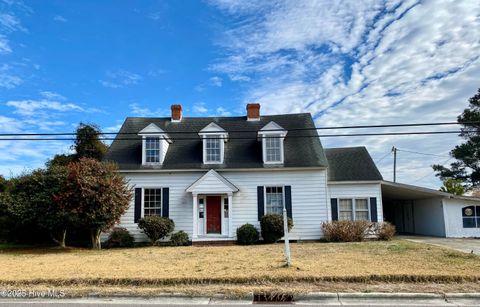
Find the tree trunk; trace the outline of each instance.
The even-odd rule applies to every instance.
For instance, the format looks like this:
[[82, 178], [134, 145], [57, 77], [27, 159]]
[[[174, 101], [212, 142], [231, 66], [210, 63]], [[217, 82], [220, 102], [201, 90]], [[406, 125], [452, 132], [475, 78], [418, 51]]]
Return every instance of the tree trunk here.
[[51, 235], [54, 242], [58, 244], [61, 248], [65, 248], [66, 246], [66, 242], [65, 244], [66, 238], [67, 229], [65, 228], [61, 230], [59, 238], [55, 238], [55, 235]]
[[91, 231], [92, 249], [96, 249], [100, 250], [101, 248], [101, 243], [100, 239], [101, 231], [100, 229], [92, 229]]

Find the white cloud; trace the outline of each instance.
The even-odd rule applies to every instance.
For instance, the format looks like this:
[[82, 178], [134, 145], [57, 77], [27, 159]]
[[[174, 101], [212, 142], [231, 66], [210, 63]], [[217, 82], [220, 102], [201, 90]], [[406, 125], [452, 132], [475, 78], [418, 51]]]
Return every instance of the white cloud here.
[[9, 44], [9, 40], [3, 35], [0, 34], [0, 54], [7, 54], [12, 52], [12, 50]]
[[66, 18], [60, 15], [55, 15], [53, 18], [54, 21], [60, 22], [64, 23], [68, 21]]
[[53, 100], [64, 101], [67, 99], [64, 96], [55, 92], [47, 91], [44, 91], [40, 92], [40, 95], [49, 100]]
[[124, 70], [118, 70], [116, 71], [107, 71], [105, 80], [99, 80], [100, 84], [105, 87], [114, 88], [121, 88], [126, 86], [133, 85], [137, 84], [143, 78], [138, 74], [134, 73]]
[[12, 32], [20, 30], [22, 31], [26, 31], [26, 30], [21, 24], [19, 20], [15, 15], [8, 13], [0, 13], [0, 29], [5, 32]]
[[29, 99], [25, 100], [15, 100], [7, 101], [5, 105], [16, 108], [15, 113], [26, 116], [32, 116], [36, 114], [40, 110], [52, 110], [61, 112], [72, 111], [84, 111], [83, 108], [73, 103], [64, 103], [56, 101], [46, 100], [32, 100]]
[[232, 114], [231, 112], [226, 110], [226, 109], [222, 107], [218, 107], [216, 110], [216, 115], [221, 116], [231, 116]]
[[[227, 56], [214, 63], [210, 69], [228, 75], [233, 82], [238, 78], [249, 81], [247, 90], [244, 94], [244, 102], [256, 101], [262, 103], [262, 113], [312, 112], [318, 126], [335, 126], [361, 124], [379, 124], [417, 122], [455, 121], [457, 116], [466, 106], [468, 98], [476, 92], [480, 70], [480, 1], [439, 1], [348, 1], [344, 2], [306, 1], [276, 1], [262, 2], [252, 5], [239, 1], [211, 1], [214, 5], [241, 21], [227, 31], [219, 45], [225, 49]], [[379, 158], [395, 145], [401, 148], [433, 153], [446, 153], [461, 140], [456, 135], [362, 138], [323, 138], [323, 143], [329, 147], [336, 146], [366, 145], [374, 157]], [[444, 162], [445, 159], [402, 154], [405, 160], [399, 162], [399, 180], [411, 183], [426, 174], [425, 178], [415, 183], [438, 188], [438, 182], [431, 173], [431, 164]], [[379, 165], [386, 178], [391, 176], [391, 160], [386, 159]]]
[[215, 77], [211, 77], [209, 80], [210, 85], [216, 87], [221, 87], [222, 85], [222, 78], [221, 78], [217, 76], [213, 76]]
[[12, 68], [9, 64], [4, 64], [0, 66], [0, 88], [4, 88], [9, 89], [13, 88], [23, 83], [23, 80], [18, 75], [14, 73]]
[[209, 111], [204, 102], [200, 102], [193, 105], [192, 110], [196, 113], [207, 113]]
[[144, 107], [137, 103], [133, 103], [129, 105], [132, 114], [139, 117], [165, 117], [170, 116], [169, 107], [165, 108], [158, 108], [155, 110], [153, 110], [147, 107]]

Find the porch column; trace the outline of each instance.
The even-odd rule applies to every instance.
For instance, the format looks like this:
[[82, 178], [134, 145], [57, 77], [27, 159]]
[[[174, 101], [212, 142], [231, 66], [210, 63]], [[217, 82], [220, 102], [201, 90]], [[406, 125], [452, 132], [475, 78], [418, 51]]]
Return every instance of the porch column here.
[[193, 224], [192, 239], [196, 239], [198, 236], [198, 196], [197, 194], [193, 194]]
[[233, 208], [233, 195], [232, 193], [228, 193], [228, 214], [229, 212], [228, 226], [229, 230], [228, 235], [229, 237], [233, 237], [234, 232], [233, 231], [233, 214], [232, 216]]

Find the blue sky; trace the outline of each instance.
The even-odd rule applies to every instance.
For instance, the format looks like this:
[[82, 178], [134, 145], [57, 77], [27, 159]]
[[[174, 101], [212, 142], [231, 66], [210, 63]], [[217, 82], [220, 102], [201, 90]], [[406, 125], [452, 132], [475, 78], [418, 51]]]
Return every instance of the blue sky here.
[[[480, 3], [476, 1], [257, 1], [223, 0], [201, 1], [30, 1], [0, 0], [0, 132], [71, 132], [80, 121], [98, 124], [105, 131], [116, 131], [126, 116], [168, 116], [170, 104], [183, 104], [185, 116], [243, 115], [246, 102], [261, 102], [263, 114], [311, 112], [318, 126], [441, 121], [452, 121], [467, 106], [467, 100], [480, 86]], [[431, 163], [448, 163], [448, 151], [461, 140], [453, 136], [434, 136], [322, 139], [326, 147], [366, 145], [376, 161], [386, 155], [392, 146], [438, 155], [424, 156], [405, 152], [399, 153], [398, 180], [437, 188], [439, 184], [430, 167]], [[69, 142], [2, 142], [0, 146], [0, 173], [9, 176], [41, 165], [54, 154], [69, 151]], [[385, 178], [391, 179], [391, 155], [378, 163]]]

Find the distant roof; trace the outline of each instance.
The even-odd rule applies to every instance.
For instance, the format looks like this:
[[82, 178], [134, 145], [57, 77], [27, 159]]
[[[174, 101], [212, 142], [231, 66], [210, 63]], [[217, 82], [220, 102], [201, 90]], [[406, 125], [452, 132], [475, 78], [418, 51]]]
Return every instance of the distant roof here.
[[[246, 117], [185, 117], [179, 122], [171, 122], [170, 118], [156, 118], [128, 117], [123, 124], [119, 132], [128, 134], [119, 134], [111, 145], [105, 159], [116, 162], [121, 170], [164, 169], [219, 169], [291, 167], [324, 167], [328, 165], [326, 157], [316, 130], [293, 130], [291, 129], [315, 128], [313, 120], [309, 113], [262, 116], [259, 121], [247, 121]], [[257, 132], [271, 121], [273, 121], [288, 131], [284, 144], [284, 164], [280, 166], [264, 166], [262, 159], [262, 150], [261, 143], [257, 138]], [[142, 165], [142, 138], [136, 134], [152, 123], [153, 123], [168, 134], [171, 141], [163, 165], [153, 166]], [[227, 131], [229, 139], [225, 146], [225, 160], [223, 164], [217, 165], [204, 165], [202, 157], [202, 142], [197, 132], [213, 122]], [[189, 140], [179, 140], [185, 137]], [[239, 131], [253, 131], [251, 132], [237, 132]]]
[[346, 147], [344, 148], [329, 148], [325, 149], [325, 152], [329, 166], [328, 173], [329, 181], [378, 181], [383, 179], [370, 155], [365, 147]]

